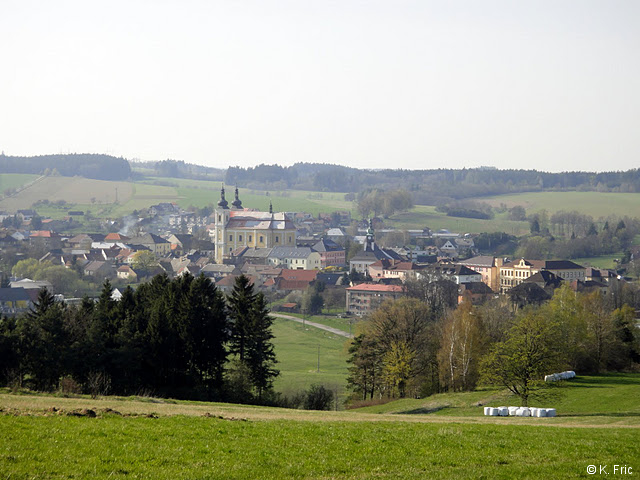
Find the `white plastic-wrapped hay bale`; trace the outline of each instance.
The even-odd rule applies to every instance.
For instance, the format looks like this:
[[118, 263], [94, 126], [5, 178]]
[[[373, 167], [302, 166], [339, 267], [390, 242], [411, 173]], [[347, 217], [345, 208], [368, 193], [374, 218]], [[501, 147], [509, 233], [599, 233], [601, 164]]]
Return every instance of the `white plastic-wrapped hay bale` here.
[[576, 375], [575, 371], [570, 371], [568, 372], [570, 376], [568, 377], [571, 378], [575, 378], [576, 376]]
[[516, 412], [516, 416], [525, 417], [529, 417], [531, 414], [530, 409], [526, 407], [520, 407]]
[[530, 407], [530, 416], [532, 417], [536, 417], [538, 416], [537, 413], [539, 409], [534, 407]]
[[484, 415], [487, 416], [490, 414], [490, 408], [492, 407], [484, 407]]
[[544, 381], [548, 383], [553, 381], [551, 375], [545, 375], [544, 380]]
[[498, 408], [491, 408], [490, 411], [489, 415], [492, 416], [499, 416], [499, 412]]
[[515, 416], [517, 411], [519, 407], [511, 406], [509, 407], [508, 408], [508, 412], [510, 416]]
[[509, 411], [508, 407], [502, 406], [503, 407], [498, 407], [498, 412], [499, 416], [507, 416], [509, 415]]
[[555, 417], [556, 415], [556, 409], [554, 408], [549, 408], [547, 409], [546, 410], [546, 417]]
[[546, 417], [546, 410], [548, 409], [543, 408], [539, 408], [537, 413], [537, 417]]

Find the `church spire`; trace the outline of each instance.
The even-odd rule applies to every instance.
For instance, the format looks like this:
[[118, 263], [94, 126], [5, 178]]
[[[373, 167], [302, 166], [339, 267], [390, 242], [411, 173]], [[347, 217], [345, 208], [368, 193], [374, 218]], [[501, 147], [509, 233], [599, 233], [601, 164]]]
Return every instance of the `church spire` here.
[[222, 184], [221, 191], [221, 197], [218, 203], [218, 207], [225, 209], [228, 209], [228, 203], [225, 198], [225, 193], [224, 184]]
[[364, 247], [364, 251], [371, 251], [375, 250], [375, 237], [373, 225], [373, 219], [369, 219], [369, 225], [366, 234], [366, 238]]
[[235, 191], [235, 199], [232, 203], [232, 206], [236, 209], [242, 209], [242, 203], [239, 198], [239, 193], [237, 185], [236, 184]]

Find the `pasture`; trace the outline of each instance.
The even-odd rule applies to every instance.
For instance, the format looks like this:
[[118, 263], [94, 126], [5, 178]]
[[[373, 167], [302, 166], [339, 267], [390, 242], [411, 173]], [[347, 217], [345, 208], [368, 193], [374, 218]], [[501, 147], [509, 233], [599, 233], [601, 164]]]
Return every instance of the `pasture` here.
[[[213, 403], [176, 401], [147, 398], [66, 398], [53, 396], [0, 394], [0, 469], [7, 478], [173, 478], [268, 479], [294, 478], [323, 479], [383, 478], [396, 479], [451, 478], [585, 478], [588, 465], [607, 465], [611, 475], [615, 464], [630, 467], [635, 474], [638, 468], [638, 376], [605, 376], [582, 378], [583, 383], [566, 386], [580, 406], [572, 407], [567, 399], [557, 418], [483, 417], [481, 406], [474, 406], [474, 415], [442, 415], [406, 410], [402, 413], [317, 412]], [[476, 402], [489, 392], [478, 392], [480, 396], [466, 397], [461, 403]], [[601, 399], [585, 401], [597, 391]], [[617, 403], [620, 397], [629, 397], [625, 403]]]
[[528, 214], [543, 210], [552, 213], [559, 211], [577, 211], [583, 214], [590, 215], [596, 219], [614, 214], [618, 216], [627, 216], [640, 218], [640, 193], [578, 192], [536, 192], [479, 198], [476, 200], [485, 202], [495, 207], [505, 204], [510, 208], [517, 205], [521, 205], [526, 209]]
[[40, 176], [33, 174], [0, 174], [0, 194], [2, 194], [9, 189], [17, 189], [27, 184], [36, 180]]
[[275, 389], [287, 395], [306, 390], [313, 384], [320, 384], [337, 392], [342, 400], [345, 394], [347, 371], [347, 349], [346, 345], [348, 339], [313, 327], [307, 326], [288, 320], [276, 318], [272, 328], [274, 336], [273, 342], [278, 363], [275, 367], [281, 371], [274, 384]]
[[528, 222], [513, 221], [507, 219], [506, 214], [498, 214], [492, 219], [488, 220], [454, 217], [448, 216], [444, 213], [436, 211], [434, 206], [428, 206], [418, 205], [409, 211], [395, 214], [385, 221], [386, 226], [398, 229], [422, 229], [427, 227], [434, 231], [441, 229], [446, 229], [452, 232], [463, 233], [504, 232], [516, 236], [525, 234], [529, 232], [529, 226]]

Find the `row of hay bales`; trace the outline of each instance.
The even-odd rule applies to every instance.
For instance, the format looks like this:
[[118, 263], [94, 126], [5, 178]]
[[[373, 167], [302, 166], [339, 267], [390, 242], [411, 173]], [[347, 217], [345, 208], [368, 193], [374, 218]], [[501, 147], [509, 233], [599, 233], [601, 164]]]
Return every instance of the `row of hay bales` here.
[[511, 406], [509, 407], [484, 407], [484, 416], [508, 416], [531, 417], [556, 417], [556, 409], [552, 408], [516, 407]]
[[547, 382], [553, 382], [561, 380], [566, 380], [571, 379], [576, 377], [576, 375], [574, 371], [565, 371], [565, 372], [550, 374], [552, 375], [547, 375], [544, 377], [544, 381]]

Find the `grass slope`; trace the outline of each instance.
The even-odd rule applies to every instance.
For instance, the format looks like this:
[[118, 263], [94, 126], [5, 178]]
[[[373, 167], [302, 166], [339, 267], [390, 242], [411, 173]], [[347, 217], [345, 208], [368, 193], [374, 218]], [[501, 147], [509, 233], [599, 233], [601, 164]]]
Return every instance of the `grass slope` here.
[[21, 187], [26, 184], [33, 181], [39, 177], [39, 175], [31, 174], [0, 174], [0, 194], [2, 194], [8, 189], [15, 189]]
[[[619, 419], [621, 423], [633, 423], [640, 426], [640, 374], [631, 374], [615, 373], [593, 376], [580, 376], [549, 389], [546, 393], [546, 398], [530, 401], [531, 406], [550, 407], [556, 408], [559, 415], [563, 417], [607, 416], [613, 419]], [[361, 413], [408, 414], [429, 414], [460, 417], [465, 416], [483, 416], [483, 411], [479, 405], [495, 406], [508, 405], [520, 405], [519, 400], [507, 392], [492, 388], [482, 388], [472, 392], [437, 394], [424, 399], [404, 399], [384, 404], [352, 410]]]
[[[347, 357], [345, 346], [347, 339], [316, 328], [305, 326], [292, 321], [276, 318], [273, 325], [274, 343], [278, 363], [277, 367], [281, 372], [274, 385], [275, 389], [284, 393], [289, 394], [308, 389], [311, 384], [321, 384], [338, 391], [341, 396], [344, 392], [346, 387], [347, 365], [346, 361]], [[320, 369], [318, 373], [318, 347], [320, 354]]]

